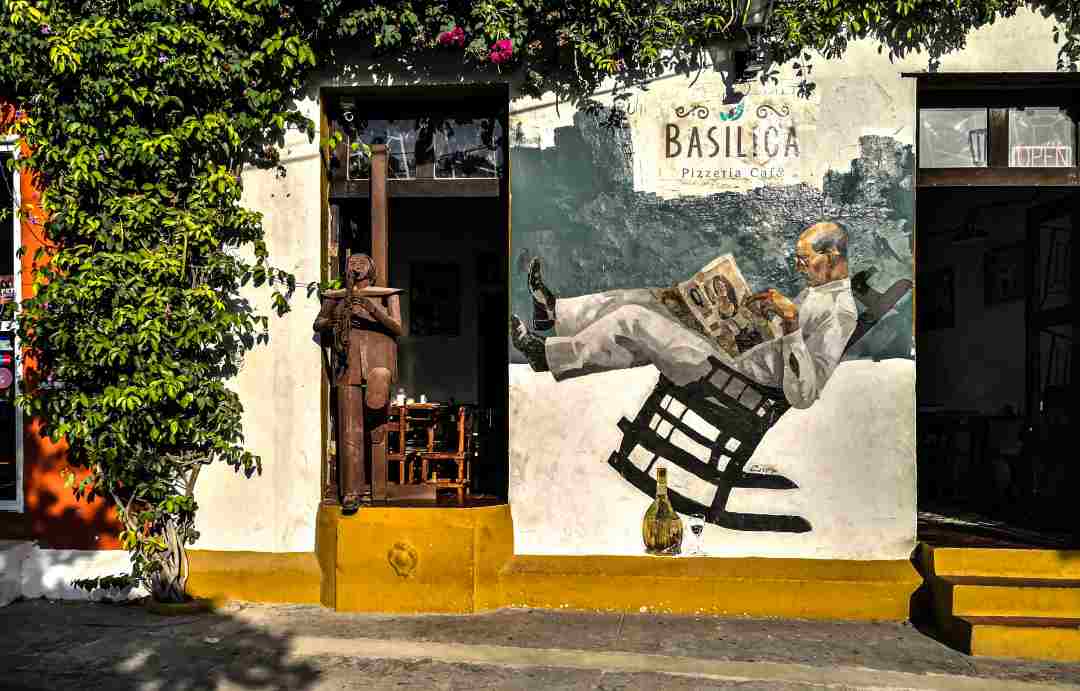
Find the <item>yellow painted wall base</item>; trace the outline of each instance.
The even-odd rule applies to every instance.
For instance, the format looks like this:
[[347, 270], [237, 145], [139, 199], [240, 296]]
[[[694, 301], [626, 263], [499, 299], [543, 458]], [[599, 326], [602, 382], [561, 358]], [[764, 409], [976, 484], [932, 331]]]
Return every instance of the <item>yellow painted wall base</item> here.
[[923, 581], [909, 561], [858, 561], [750, 558], [576, 557], [518, 556], [502, 572], [500, 583], [505, 605], [586, 610], [737, 616], [864, 620], [905, 620], [909, 618], [911, 596]]
[[466, 613], [502, 607], [498, 589], [498, 570], [511, 558], [513, 546], [512, 523], [509, 506], [466, 508], [399, 508], [365, 507], [350, 516], [343, 515], [337, 506], [320, 506], [317, 541], [320, 563], [333, 570], [332, 576], [323, 578], [322, 603], [339, 611], [397, 613]]
[[336, 507], [320, 507], [318, 544], [319, 562], [323, 565], [322, 604], [342, 611], [394, 613], [468, 613], [508, 606], [583, 610], [844, 619], [908, 619], [911, 596], [923, 581], [908, 561], [870, 562], [832, 560], [623, 557], [513, 556], [512, 518], [508, 506], [467, 509], [367, 508], [346, 517]]
[[803, 559], [513, 556], [512, 518], [508, 505], [476, 508], [365, 508], [347, 517], [335, 506], [320, 506], [315, 553], [192, 552], [189, 591], [199, 597], [267, 602], [319, 603], [339, 611], [385, 613], [469, 613], [509, 606], [578, 610], [798, 618], [907, 620], [912, 596], [923, 580], [907, 561], [871, 562]]
[[320, 568], [315, 553], [276, 553], [192, 550], [189, 554], [191, 570], [187, 589], [192, 596], [220, 600], [239, 600], [259, 602], [316, 604], [320, 602]]

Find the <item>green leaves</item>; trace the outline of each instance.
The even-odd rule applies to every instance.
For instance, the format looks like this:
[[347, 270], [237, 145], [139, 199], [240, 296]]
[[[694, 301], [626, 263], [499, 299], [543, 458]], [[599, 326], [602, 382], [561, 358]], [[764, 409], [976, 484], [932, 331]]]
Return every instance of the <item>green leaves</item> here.
[[[31, 151], [18, 165], [39, 175], [45, 189], [41, 203], [52, 258], [36, 253], [35, 295], [24, 301], [19, 319], [20, 336], [36, 362], [38, 380], [58, 385], [28, 387], [18, 403], [43, 421], [43, 434], [69, 442], [71, 465], [90, 469], [79, 481], [73, 473], [66, 478], [76, 495], [102, 494], [113, 499], [124, 526], [123, 543], [132, 553], [135, 577], [146, 582], [165, 572], [177, 546], [194, 540], [195, 481], [202, 465], [224, 462], [249, 476], [261, 468], [259, 459], [244, 448], [240, 400], [225, 384], [237, 371], [244, 353], [268, 332], [265, 311], [285, 312], [296, 281], [269, 267], [260, 214], [240, 206], [242, 183], [238, 173], [246, 163], [265, 164], [265, 150], [291, 127], [310, 132], [315, 128], [296, 111], [306, 72], [315, 62], [314, 33], [318, 18], [277, 0], [197, 0], [191, 4], [153, 0], [134, 2], [56, 0], [47, 4], [12, 0], [0, 25], [4, 61], [0, 62], [2, 90], [31, 113], [16, 129]], [[255, 275], [275, 287], [264, 305], [251, 305], [240, 296], [242, 282]]]
[[[980, 0], [973, 2], [952, 0], [777, 0], [768, 39], [776, 61], [783, 62], [798, 56], [802, 50], [812, 49], [831, 59], [841, 56], [852, 39], [869, 38], [879, 42], [879, 52], [887, 52], [891, 59], [902, 58], [914, 52], [926, 53], [932, 69], [941, 56], [963, 49], [970, 33], [1003, 17], [1012, 16], [1019, 9], [1030, 4], [1012, 0]], [[1073, 68], [1080, 56], [1076, 41], [1080, 34], [1080, 26], [1069, 21], [1077, 11], [1071, 2], [1061, 1], [1029, 3], [1069, 28], [1067, 35], [1074, 38], [1059, 49], [1059, 68]]]

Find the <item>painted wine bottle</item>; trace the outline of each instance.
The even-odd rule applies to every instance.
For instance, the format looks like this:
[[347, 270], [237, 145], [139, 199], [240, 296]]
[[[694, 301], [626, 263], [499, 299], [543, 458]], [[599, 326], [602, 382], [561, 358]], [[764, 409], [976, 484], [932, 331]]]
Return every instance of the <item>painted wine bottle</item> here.
[[656, 497], [643, 518], [642, 532], [646, 553], [656, 555], [680, 555], [683, 536], [683, 527], [682, 520], [674, 510], [667, 495], [667, 469], [661, 465], [657, 470], [657, 482]]

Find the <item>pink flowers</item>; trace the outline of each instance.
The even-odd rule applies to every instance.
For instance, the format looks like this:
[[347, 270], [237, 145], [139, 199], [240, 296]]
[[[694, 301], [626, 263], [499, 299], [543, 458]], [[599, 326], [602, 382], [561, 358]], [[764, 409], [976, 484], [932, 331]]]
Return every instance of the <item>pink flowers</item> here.
[[[513, 42], [509, 39], [500, 39], [490, 46], [488, 60], [497, 65], [510, 61], [513, 57]], [[466, 37], [464, 29], [459, 26], [455, 26], [451, 29], [440, 33], [437, 37], [438, 45], [444, 47], [465, 47]]]
[[465, 42], [465, 31], [459, 26], [455, 26], [452, 30], [440, 33], [437, 39], [439, 45], [446, 47], [454, 46], [459, 47], [464, 46]]
[[495, 64], [501, 64], [510, 60], [513, 55], [513, 51], [512, 42], [508, 39], [501, 39], [492, 46], [489, 55], [490, 61]]

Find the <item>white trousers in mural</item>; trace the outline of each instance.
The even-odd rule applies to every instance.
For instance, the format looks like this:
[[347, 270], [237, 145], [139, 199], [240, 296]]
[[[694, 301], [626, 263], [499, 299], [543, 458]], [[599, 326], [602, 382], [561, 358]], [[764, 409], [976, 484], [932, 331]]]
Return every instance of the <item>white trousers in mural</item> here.
[[653, 364], [676, 385], [683, 385], [699, 379], [710, 371], [708, 359], [711, 355], [732, 367], [734, 363], [729, 355], [708, 339], [685, 326], [657, 300], [650, 289], [627, 289], [556, 300], [555, 336], [546, 339], [546, 354], [551, 373], [557, 381], [593, 373]]
[[857, 312], [849, 282], [846, 278], [804, 290], [794, 301], [799, 310], [799, 329], [780, 338], [762, 343], [733, 359], [712, 340], [683, 324], [655, 298], [650, 289], [617, 290], [556, 301], [555, 336], [546, 339], [546, 354], [550, 370], [556, 381], [593, 373], [653, 364], [675, 385], [685, 385], [710, 373], [710, 355], [759, 384], [783, 389], [785, 397], [793, 407], [804, 408], [814, 404], [840, 359], [857, 322]]

